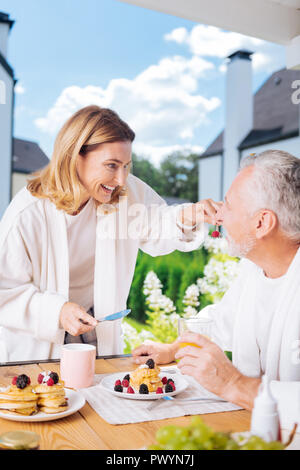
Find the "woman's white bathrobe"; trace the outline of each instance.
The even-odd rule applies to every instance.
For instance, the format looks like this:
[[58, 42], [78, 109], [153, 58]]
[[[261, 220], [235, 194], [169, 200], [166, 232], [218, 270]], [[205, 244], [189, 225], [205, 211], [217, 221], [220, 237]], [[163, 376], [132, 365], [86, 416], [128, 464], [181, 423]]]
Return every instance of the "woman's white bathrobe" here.
[[[61, 307], [69, 298], [69, 262], [67, 232], [65, 213], [56, 209], [55, 205], [48, 200], [33, 197], [25, 187], [12, 200], [0, 223], [0, 327], [0, 362], [13, 361], [38, 360], [60, 357], [60, 348], [64, 341], [65, 331], [59, 327], [59, 318]], [[147, 184], [130, 174], [127, 183], [127, 197], [122, 197], [119, 203], [115, 205], [116, 209], [104, 214], [104, 205], [97, 208], [97, 229], [94, 278], [94, 312], [97, 319], [126, 308], [126, 303], [134, 273], [137, 254], [139, 249], [153, 256], [164, 255], [176, 250], [190, 251], [199, 247], [203, 241], [203, 229], [184, 235], [175, 222], [179, 207], [169, 206]], [[96, 328], [99, 355], [122, 354], [121, 320], [117, 321], [100, 323]], [[78, 250], [84, 250], [85, 246], [78, 246]]]

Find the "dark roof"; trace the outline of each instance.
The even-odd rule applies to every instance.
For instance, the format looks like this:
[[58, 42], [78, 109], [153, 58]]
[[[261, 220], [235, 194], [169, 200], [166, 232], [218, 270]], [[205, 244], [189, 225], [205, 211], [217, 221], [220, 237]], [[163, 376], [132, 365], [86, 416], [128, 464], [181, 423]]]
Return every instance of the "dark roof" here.
[[[292, 88], [292, 82], [300, 79], [300, 70], [292, 70], [282, 69], [272, 74], [271, 76], [254, 95], [254, 119], [253, 128], [250, 132], [240, 144], [238, 149], [245, 149], [257, 145], [264, 144], [299, 135], [299, 106], [292, 103], [291, 96], [294, 90]], [[223, 130], [201, 156], [202, 157], [217, 155], [223, 152], [223, 144], [224, 132]]]
[[3, 56], [0, 51], [0, 63], [10, 76], [14, 79], [14, 72], [12, 68], [8, 63], [4, 56]]
[[9, 26], [10, 30], [13, 26], [15, 22], [15, 21], [10, 19], [9, 14], [2, 12], [0, 12], [0, 23], [5, 23], [9, 24]]
[[15, 172], [29, 174], [34, 172], [44, 167], [49, 163], [49, 159], [41, 149], [38, 144], [34, 142], [21, 139], [13, 138], [13, 167], [12, 171]]

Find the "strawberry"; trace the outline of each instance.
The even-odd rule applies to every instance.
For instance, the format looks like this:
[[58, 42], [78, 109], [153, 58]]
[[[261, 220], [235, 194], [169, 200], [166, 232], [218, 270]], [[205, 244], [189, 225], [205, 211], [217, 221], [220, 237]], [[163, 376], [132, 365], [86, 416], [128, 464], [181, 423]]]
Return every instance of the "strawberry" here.
[[163, 392], [163, 391], [162, 387], [158, 387], [156, 391], [156, 394], [162, 394]]
[[133, 388], [130, 386], [129, 386], [127, 390], [127, 393], [134, 394], [135, 393]]
[[213, 238], [219, 238], [220, 236], [220, 232], [216, 230], [212, 232], [211, 235]]
[[117, 380], [116, 379], [115, 386], [120, 385], [121, 385], [121, 380]]
[[12, 385], [16, 385], [17, 380], [17, 376], [16, 376], [14, 377], [13, 377], [12, 381]]
[[122, 386], [126, 388], [129, 387], [129, 381], [125, 379], [122, 381]]
[[162, 383], [165, 385], [166, 384], [168, 380], [167, 377], [163, 377], [162, 379]]

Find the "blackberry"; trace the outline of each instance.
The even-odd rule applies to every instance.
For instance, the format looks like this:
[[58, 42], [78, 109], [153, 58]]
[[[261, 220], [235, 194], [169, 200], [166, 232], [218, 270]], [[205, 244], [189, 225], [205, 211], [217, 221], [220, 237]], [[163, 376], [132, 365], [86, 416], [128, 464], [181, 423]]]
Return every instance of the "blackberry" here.
[[30, 382], [30, 380], [28, 376], [24, 374], [22, 374], [18, 376], [16, 382], [16, 386], [20, 389], [24, 389]]
[[165, 388], [165, 391], [166, 393], [173, 392], [173, 388], [171, 384], [169, 383], [168, 383]]
[[122, 385], [115, 385], [114, 390], [114, 391], [119, 392], [123, 393], [121, 392], [123, 392], [123, 388]]
[[149, 369], [154, 369], [155, 367], [155, 363], [153, 359], [148, 359], [146, 363], [147, 366], [148, 364]]
[[139, 393], [142, 394], [149, 394], [148, 386], [145, 384], [141, 384], [139, 388]]
[[130, 374], [128, 374], [124, 376], [123, 379], [124, 380], [125, 380], [129, 381], [130, 379]]
[[167, 384], [169, 384], [171, 381], [174, 385], [174, 380], [170, 378], [167, 380]]
[[51, 372], [49, 375], [50, 379], [51, 377], [55, 385], [56, 384], [59, 382], [59, 377], [57, 373], [55, 372]]

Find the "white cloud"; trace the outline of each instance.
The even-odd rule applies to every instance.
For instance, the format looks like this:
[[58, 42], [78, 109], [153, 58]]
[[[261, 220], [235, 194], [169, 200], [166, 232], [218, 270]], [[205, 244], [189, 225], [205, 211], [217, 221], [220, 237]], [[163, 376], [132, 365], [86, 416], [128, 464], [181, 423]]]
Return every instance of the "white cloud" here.
[[153, 156], [169, 154], [171, 148], [178, 150], [189, 145], [200, 127], [209, 122], [208, 115], [221, 104], [219, 98], [215, 97], [207, 98], [198, 93], [199, 80], [206, 77], [216, 67], [212, 63], [200, 57], [185, 58], [180, 56], [163, 58], [158, 64], [149, 66], [132, 80], [120, 78], [111, 80], [106, 88], [91, 86], [84, 87], [72, 86], [65, 88], [46, 115], [35, 120], [35, 124], [40, 130], [53, 135], [57, 132], [69, 116], [82, 107], [93, 104], [114, 109], [134, 130], [136, 134], [136, 148], [151, 150]]
[[204, 152], [204, 147], [197, 145], [178, 145], [154, 146], [141, 143], [133, 143], [133, 150], [137, 155], [145, 157], [150, 157], [154, 165], [158, 166], [161, 160], [165, 157], [172, 154], [172, 153], [179, 152], [183, 155], [189, 156], [192, 153], [196, 154], [200, 154]]
[[[168, 41], [173, 41], [181, 45], [187, 45], [191, 53], [197, 56], [206, 57], [214, 57], [220, 59], [224, 59], [232, 53], [240, 49], [245, 49], [254, 52], [253, 57], [253, 65], [254, 71], [264, 70], [269, 73], [284, 65], [284, 51], [283, 47], [260, 39], [243, 35], [235, 32], [225, 31], [214, 26], [204, 25], [200, 24], [195, 26], [189, 31], [185, 28], [178, 28], [173, 30], [165, 35], [164, 39]], [[222, 67], [220, 71], [224, 72], [227, 67]]]
[[14, 88], [15, 93], [18, 94], [24, 94], [26, 90], [25, 90], [24, 86], [20, 83], [17, 83]]

